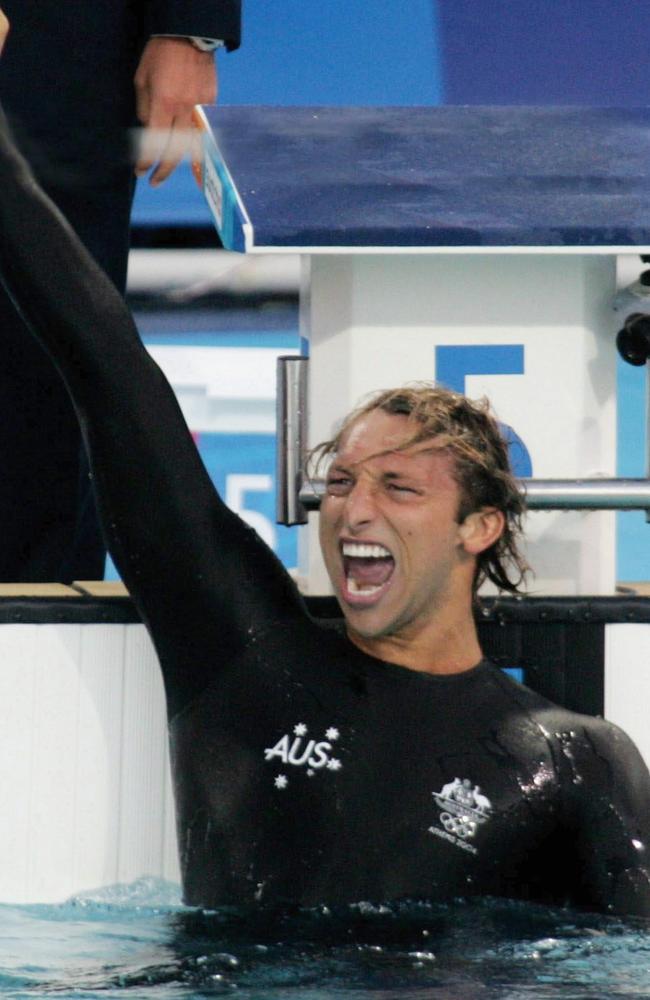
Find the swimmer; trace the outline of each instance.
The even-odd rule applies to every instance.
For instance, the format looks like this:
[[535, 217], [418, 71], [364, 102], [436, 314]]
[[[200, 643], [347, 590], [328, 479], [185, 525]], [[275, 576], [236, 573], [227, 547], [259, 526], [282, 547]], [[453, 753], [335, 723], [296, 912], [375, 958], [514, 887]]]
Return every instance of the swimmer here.
[[521, 505], [498, 426], [484, 407], [453, 393], [429, 387], [382, 393], [346, 420], [340, 433], [320, 451], [330, 462], [320, 519], [323, 554], [343, 615], [343, 625], [313, 621], [289, 575], [259, 537], [225, 506], [208, 478], [170, 387], [142, 345], [124, 303], [38, 187], [2, 125], [0, 129], [0, 273], [32, 331], [53, 357], [72, 395], [90, 457], [108, 546], [156, 645], [166, 690], [184, 899], [201, 907], [251, 903], [337, 904], [417, 898], [437, 901], [472, 895], [507, 897], [649, 917], [650, 778], [630, 739], [604, 720], [571, 714], [518, 684], [482, 657], [472, 615], [473, 594], [484, 576], [516, 591], [523, 568], [516, 546]]

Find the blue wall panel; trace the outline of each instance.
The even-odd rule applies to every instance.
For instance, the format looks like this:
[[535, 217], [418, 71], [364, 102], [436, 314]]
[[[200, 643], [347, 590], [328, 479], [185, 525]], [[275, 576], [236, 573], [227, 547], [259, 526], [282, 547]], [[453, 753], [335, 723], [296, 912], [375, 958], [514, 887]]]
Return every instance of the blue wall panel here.
[[443, 104], [578, 104], [598, 106], [644, 105], [650, 103], [650, 78], [648, 72], [648, 50], [650, 43], [650, 4], [645, 0], [436, 0], [443, 80]]
[[222, 102], [229, 103], [303, 105], [315, 104], [364, 105], [437, 104], [441, 100], [433, 0], [411, 0], [406, 4], [397, 4], [392, 0], [366, 0], [362, 4], [339, 0], [317, 3], [312, 0], [284, 0], [280, 3], [271, 3], [267, 0], [244, 0], [243, 47], [235, 54], [219, 57]]

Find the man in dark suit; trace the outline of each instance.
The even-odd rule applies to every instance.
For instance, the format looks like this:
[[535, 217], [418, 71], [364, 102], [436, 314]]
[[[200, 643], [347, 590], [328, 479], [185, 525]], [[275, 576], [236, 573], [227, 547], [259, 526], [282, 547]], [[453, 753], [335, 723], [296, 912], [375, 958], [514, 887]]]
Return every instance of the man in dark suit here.
[[[139, 122], [169, 135], [188, 126], [193, 105], [215, 101], [217, 88], [214, 48], [219, 44], [234, 50], [240, 38], [240, 0], [17, 0], [6, 0], [1, 4], [12, 25], [0, 65], [0, 95], [15, 132], [40, 181], [120, 290], [125, 284], [134, 171], [128, 148], [128, 129]], [[3, 348], [0, 366], [0, 580], [13, 582], [64, 581], [103, 577], [104, 549], [97, 523], [89, 480], [72, 406], [48, 357], [25, 335], [13, 306], [3, 293], [0, 297]], [[151, 184], [160, 184], [176, 166], [164, 140], [155, 159], [141, 157], [135, 170], [139, 176], [152, 169]]]

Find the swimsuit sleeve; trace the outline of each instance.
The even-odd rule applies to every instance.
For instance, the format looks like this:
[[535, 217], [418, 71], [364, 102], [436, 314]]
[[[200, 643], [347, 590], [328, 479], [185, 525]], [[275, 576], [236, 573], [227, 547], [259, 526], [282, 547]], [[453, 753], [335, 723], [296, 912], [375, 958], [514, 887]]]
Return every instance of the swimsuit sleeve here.
[[650, 774], [634, 743], [618, 728], [600, 719], [593, 719], [585, 729], [585, 739], [563, 747], [563, 752], [570, 762], [572, 776], [568, 782], [568, 795], [575, 833], [574, 847], [576, 851], [575, 874], [578, 884], [577, 898], [581, 905], [604, 912], [650, 917]]
[[0, 122], [0, 277], [29, 328], [49, 353], [66, 383], [79, 419], [89, 455], [107, 546], [155, 641], [164, 670], [189, 669], [208, 676], [215, 663], [206, 664], [200, 649], [217, 649], [226, 657], [237, 653], [250, 634], [278, 619], [302, 613], [302, 602], [288, 574], [260, 538], [223, 504], [207, 475], [169, 384], [144, 348], [122, 298], [39, 187], [13, 145], [3, 116]]

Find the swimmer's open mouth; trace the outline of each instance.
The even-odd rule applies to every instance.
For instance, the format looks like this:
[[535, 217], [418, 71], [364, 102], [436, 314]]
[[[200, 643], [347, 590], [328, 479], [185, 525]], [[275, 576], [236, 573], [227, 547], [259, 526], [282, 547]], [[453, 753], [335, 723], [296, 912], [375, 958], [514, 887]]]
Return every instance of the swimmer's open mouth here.
[[345, 585], [345, 598], [352, 603], [357, 604], [374, 603], [388, 586], [395, 567], [395, 561], [388, 549], [378, 543], [341, 542]]

